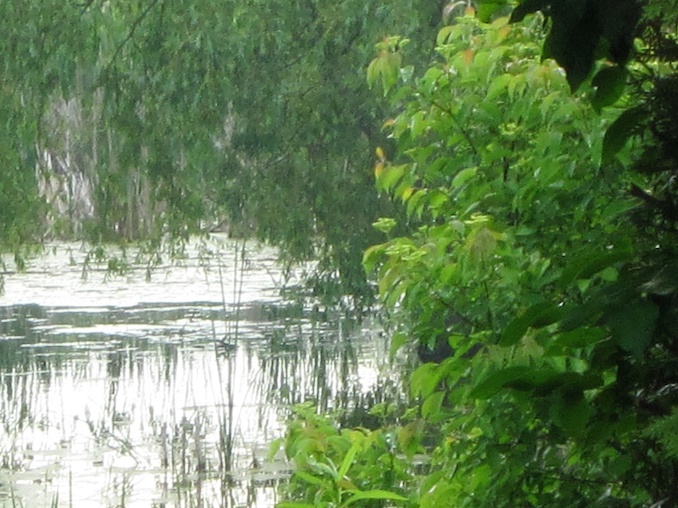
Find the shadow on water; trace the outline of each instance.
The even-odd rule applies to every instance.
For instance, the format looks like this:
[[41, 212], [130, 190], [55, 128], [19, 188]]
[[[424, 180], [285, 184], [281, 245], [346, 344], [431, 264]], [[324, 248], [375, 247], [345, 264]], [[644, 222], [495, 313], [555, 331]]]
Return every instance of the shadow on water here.
[[268, 460], [268, 444], [284, 433], [284, 421], [292, 404], [313, 400], [322, 411], [359, 408], [379, 390], [386, 345], [375, 327], [339, 320], [321, 321], [298, 305], [286, 305], [258, 291], [234, 306], [209, 294], [207, 299], [182, 301], [174, 295], [169, 302], [159, 303], [168, 283], [158, 285], [155, 301], [115, 306], [113, 301], [94, 301], [91, 307], [25, 303], [7, 306], [7, 295], [0, 306], [0, 507], [207, 507], [274, 506], [279, 484], [290, 474], [282, 457]]

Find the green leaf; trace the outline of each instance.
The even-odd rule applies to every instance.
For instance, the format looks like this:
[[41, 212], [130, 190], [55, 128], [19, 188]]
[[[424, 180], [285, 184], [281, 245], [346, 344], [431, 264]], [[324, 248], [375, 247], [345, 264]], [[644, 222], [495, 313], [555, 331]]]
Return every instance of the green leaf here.
[[367, 82], [370, 87], [373, 87], [381, 73], [383, 68], [382, 58], [374, 58], [368, 66], [366, 74]]
[[403, 427], [400, 428], [397, 435], [398, 442], [400, 447], [406, 454], [410, 458], [422, 449], [421, 443], [424, 435], [423, 430], [423, 421], [418, 420], [409, 423]]
[[440, 381], [440, 370], [437, 364], [431, 363], [426, 363], [417, 368], [412, 374], [410, 378], [410, 388], [413, 397], [421, 396], [423, 397], [427, 397], [433, 393]]
[[476, 167], [472, 167], [461, 170], [457, 173], [452, 181], [451, 188], [457, 188], [463, 185], [470, 180], [476, 175], [478, 168]]
[[397, 83], [402, 59], [400, 52], [389, 52], [385, 58], [384, 64], [381, 76], [385, 93], [389, 91]]
[[501, 389], [506, 388], [527, 392], [532, 392], [536, 395], [543, 396], [557, 390], [581, 391], [588, 390], [601, 386], [603, 382], [600, 376], [592, 374], [583, 374], [572, 372], [559, 372], [551, 368], [539, 368], [523, 366], [513, 366], [492, 372], [471, 391], [471, 396], [480, 399], [487, 399], [498, 393]]
[[333, 480], [338, 481], [340, 478], [336, 469], [336, 467], [333, 463], [329, 458], [324, 458], [324, 460], [327, 460], [328, 464], [309, 458], [307, 462], [309, 466], [317, 472], [324, 474], [332, 478]]
[[272, 461], [276, 455], [282, 447], [285, 441], [281, 436], [280, 438], [274, 439], [269, 446], [268, 454], [267, 457], [269, 461]]
[[471, 390], [471, 396], [480, 399], [487, 399], [493, 396], [501, 390], [508, 383], [521, 378], [532, 369], [524, 366], [514, 366], [492, 372], [487, 376], [477, 385]]
[[639, 300], [616, 309], [608, 318], [608, 324], [612, 332], [612, 335], [615, 340], [623, 349], [636, 356], [641, 356], [650, 344], [652, 339], [659, 314], [659, 308], [654, 304], [646, 300]]
[[602, 33], [596, 19], [596, 12], [589, 7], [590, 2], [582, 0], [562, 0], [550, 2], [549, 16], [551, 21], [551, 27], [543, 46], [542, 58], [553, 58], [566, 72], [566, 77], [572, 91], [576, 91], [588, 77], [592, 70], [596, 57], [596, 52], [599, 47]]
[[[550, 393], [556, 390], [562, 390], [570, 392], [582, 392], [602, 386], [603, 380], [600, 375], [591, 373], [563, 372], [548, 371], [544, 369], [538, 373], [540, 375], [525, 378], [525, 386], [517, 389], [529, 390], [533, 390], [536, 395], [542, 396]], [[508, 384], [507, 387], [513, 387]]]
[[601, 253], [587, 251], [576, 256], [564, 269], [559, 279], [559, 283], [562, 288], [565, 288], [578, 279], [587, 279], [616, 263], [627, 261], [631, 258], [631, 252], [624, 248]]
[[318, 506], [315, 504], [302, 503], [288, 502], [283, 502], [275, 505], [276, 508], [315, 508]]
[[610, 125], [605, 133], [603, 140], [602, 155], [602, 164], [605, 165], [611, 163], [619, 151], [623, 148], [630, 137], [641, 132], [648, 116], [648, 113], [643, 105], [639, 105], [625, 111]]
[[374, 245], [365, 250], [362, 261], [365, 271], [369, 274], [373, 273], [375, 267], [379, 260], [383, 258], [384, 254], [384, 247], [383, 243], [378, 245]]
[[[377, 221], [372, 224], [373, 227], [384, 234], [388, 234], [398, 223], [392, 218], [381, 217]], [[375, 247], [380, 247], [379, 245]]]
[[440, 30], [437, 35], [436, 40], [436, 45], [440, 46], [446, 43], [448, 39], [455, 29], [455, 25], [447, 25]]
[[485, 97], [485, 101], [493, 101], [505, 90], [506, 90], [512, 80], [513, 75], [509, 74], [502, 74], [493, 79], [488, 88], [487, 93]]
[[510, 381], [505, 383], [504, 387], [514, 389], [520, 391], [535, 391], [539, 393], [548, 393], [554, 389], [559, 384], [555, 381], [561, 373], [549, 368], [538, 368], [530, 367], [523, 375]]
[[433, 189], [429, 194], [429, 198], [428, 202], [429, 206], [432, 210], [437, 210], [448, 202], [449, 198], [447, 194], [437, 189]]
[[549, 354], [555, 355], [564, 354], [571, 354], [573, 349], [585, 348], [597, 344], [606, 338], [608, 334], [604, 329], [595, 327], [588, 327], [584, 326], [559, 334], [553, 343], [549, 346], [548, 350]]
[[379, 499], [397, 501], [407, 501], [407, 498], [395, 493], [383, 490], [376, 490], [364, 491], [348, 491], [354, 494], [341, 505], [343, 506], [347, 506], [359, 501], [370, 499], [374, 500]]
[[592, 84], [596, 89], [595, 93], [591, 100], [594, 109], [599, 112], [604, 107], [614, 104], [620, 98], [624, 91], [628, 75], [626, 68], [622, 66], [614, 66], [604, 68], [597, 73], [593, 79]]
[[505, 329], [500, 339], [499, 344], [503, 346], [510, 346], [516, 344], [525, 334], [530, 327], [539, 328], [549, 325], [559, 320], [562, 315], [562, 309], [550, 302], [541, 302], [531, 307], [518, 317], [511, 322]]
[[423, 418], [430, 420], [435, 420], [439, 419], [440, 415], [440, 411], [443, 401], [445, 397], [445, 392], [437, 391], [427, 397], [423, 402], [421, 410]]
[[422, 134], [427, 129], [429, 124], [426, 118], [426, 112], [421, 110], [412, 115], [410, 122], [410, 128], [413, 138], [416, 138]]
[[480, 20], [485, 23], [489, 22], [496, 11], [507, 4], [507, 0], [479, 0], [477, 7], [477, 15]]
[[392, 337], [389, 351], [389, 355], [392, 360], [395, 356], [402, 346], [403, 347], [407, 342], [408, 338], [406, 334], [402, 332], [397, 332]]
[[591, 409], [582, 392], [576, 391], [556, 391], [551, 398], [551, 416], [556, 424], [569, 436], [575, 438], [582, 438], [591, 414]]
[[421, 494], [419, 508], [433, 508], [450, 507], [450, 501], [453, 500], [458, 492], [456, 486], [443, 479], [437, 477], [440, 473], [436, 472], [429, 476], [426, 481], [422, 486], [420, 490]]
[[609, 222], [619, 216], [639, 206], [638, 199], [627, 199], [617, 198], [617, 199], [607, 204], [601, 213], [601, 219]]
[[450, 284], [453, 278], [457, 277], [459, 270], [459, 265], [450, 263], [445, 266], [440, 272], [439, 279], [442, 284]]
[[420, 217], [424, 210], [425, 202], [424, 198], [428, 195], [428, 191], [426, 189], [422, 189], [416, 191], [412, 194], [407, 202], [406, 208], [408, 216], [415, 216]]
[[327, 483], [326, 480], [319, 478], [303, 471], [296, 470], [293, 475], [304, 481], [313, 485], [322, 486], [324, 487]]
[[353, 444], [346, 454], [342, 462], [338, 471], [338, 477], [343, 478], [347, 473], [353, 463], [356, 455], [360, 448], [360, 444], [358, 442], [354, 442]]
[[384, 190], [389, 191], [395, 187], [401, 180], [405, 174], [407, 167], [406, 165], [395, 165], [393, 166], [388, 166], [384, 168], [381, 174], [377, 179], [378, 187]]

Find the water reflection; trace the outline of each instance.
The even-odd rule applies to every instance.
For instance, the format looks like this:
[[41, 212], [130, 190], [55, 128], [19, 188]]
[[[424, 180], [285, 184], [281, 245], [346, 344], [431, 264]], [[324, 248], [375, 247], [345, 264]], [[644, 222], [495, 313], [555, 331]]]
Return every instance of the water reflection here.
[[[140, 270], [120, 280], [80, 280], [78, 269], [56, 274], [58, 252], [42, 258], [30, 272], [7, 279], [7, 291], [0, 302], [0, 507], [201, 507], [274, 506], [278, 482], [286, 476], [285, 462], [267, 460], [268, 443], [281, 435], [290, 404], [313, 399], [322, 410], [359, 406], [380, 382], [380, 359], [385, 357], [383, 341], [375, 329], [338, 320], [318, 321], [300, 305], [286, 305], [275, 297], [280, 275], [270, 251], [250, 251], [242, 269], [224, 282], [225, 267], [239, 264], [234, 254], [219, 257], [220, 284], [214, 284], [215, 267], [204, 268], [197, 248], [180, 267], [173, 267], [162, 279], [146, 283]], [[225, 284], [243, 287], [226, 300]], [[226, 244], [225, 252], [238, 252]], [[60, 283], [60, 297], [53, 294]]]

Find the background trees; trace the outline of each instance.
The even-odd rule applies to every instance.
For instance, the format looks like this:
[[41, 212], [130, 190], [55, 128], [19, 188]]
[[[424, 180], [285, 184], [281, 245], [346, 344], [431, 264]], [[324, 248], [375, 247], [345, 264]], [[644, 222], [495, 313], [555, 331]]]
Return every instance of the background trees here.
[[10, 244], [46, 236], [75, 236], [97, 242], [117, 239], [182, 238], [224, 221], [234, 234], [248, 234], [281, 246], [288, 260], [321, 259], [319, 278], [344, 284], [342, 291], [367, 297], [368, 291], [360, 262], [361, 251], [375, 239], [370, 225], [387, 202], [375, 200], [369, 169], [373, 147], [384, 142], [379, 126], [388, 106], [370, 93], [363, 77], [376, 40], [395, 32], [413, 36], [418, 54], [426, 55], [442, 9], [440, 2], [402, 1], [368, 5], [350, 0], [330, 3], [316, 1], [176, 2], [95, 2], [5, 2], [1, 8], [2, 48], [2, 155], [7, 177], [3, 181], [2, 239]]

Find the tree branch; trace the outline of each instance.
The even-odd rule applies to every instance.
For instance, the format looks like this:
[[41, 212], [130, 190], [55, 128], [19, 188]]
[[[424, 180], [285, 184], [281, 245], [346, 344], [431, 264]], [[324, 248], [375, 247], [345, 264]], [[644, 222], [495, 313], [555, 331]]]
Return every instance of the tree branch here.
[[464, 129], [454, 113], [448, 108], [447, 108], [431, 98], [427, 98], [431, 104], [439, 109], [448, 115], [459, 130], [466, 140], [472, 151], [477, 158], [480, 158], [480, 154], [475, 144], [467, 131]]
[[105, 72], [108, 71], [115, 61], [124, 47], [133, 37], [135, 32], [138, 27], [148, 14], [161, 0], [152, 0], [149, 4], [142, 12], [134, 21], [131, 26], [126, 36], [120, 43], [117, 47], [113, 55], [108, 63], [105, 68]]

